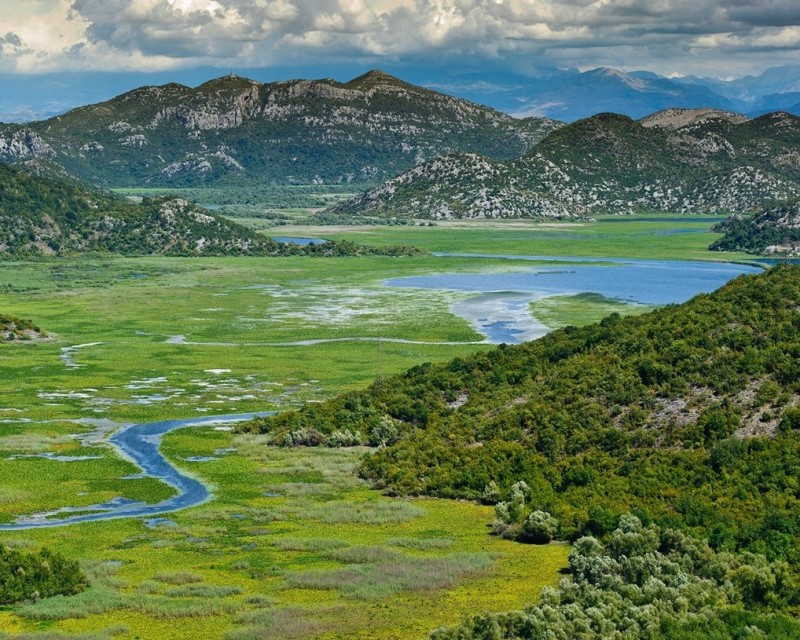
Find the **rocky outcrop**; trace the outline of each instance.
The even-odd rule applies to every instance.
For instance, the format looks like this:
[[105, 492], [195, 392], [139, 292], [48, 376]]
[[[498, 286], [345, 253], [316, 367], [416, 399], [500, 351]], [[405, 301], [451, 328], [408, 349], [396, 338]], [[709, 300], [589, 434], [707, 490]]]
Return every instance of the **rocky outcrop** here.
[[51, 156], [55, 155], [53, 148], [37, 133], [29, 129], [18, 129], [4, 132], [0, 129], [0, 159], [12, 162], [42, 156]]

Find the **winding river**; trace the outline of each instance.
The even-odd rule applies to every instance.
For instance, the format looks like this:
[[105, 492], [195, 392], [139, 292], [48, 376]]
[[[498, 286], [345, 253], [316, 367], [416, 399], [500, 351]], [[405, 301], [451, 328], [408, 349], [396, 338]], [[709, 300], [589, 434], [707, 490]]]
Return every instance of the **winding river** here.
[[198, 480], [182, 472], [167, 461], [159, 450], [162, 437], [173, 430], [188, 427], [238, 422], [259, 416], [268, 415], [275, 412], [264, 412], [219, 416], [197, 417], [136, 424], [124, 427], [111, 436], [109, 441], [121, 456], [132, 461], [142, 469], [142, 473], [135, 477], [151, 477], [162, 481], [176, 489], [177, 495], [155, 504], [118, 498], [106, 503], [77, 507], [63, 507], [53, 511], [18, 517], [14, 523], [0, 525], [0, 530], [18, 530], [58, 526], [93, 521], [146, 516], [153, 517], [202, 504], [212, 497], [208, 487]]

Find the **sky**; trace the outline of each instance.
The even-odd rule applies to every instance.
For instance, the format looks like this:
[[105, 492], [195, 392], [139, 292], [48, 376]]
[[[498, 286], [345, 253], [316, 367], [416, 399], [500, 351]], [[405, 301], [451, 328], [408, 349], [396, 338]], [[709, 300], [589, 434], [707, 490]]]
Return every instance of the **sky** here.
[[98, 82], [115, 74], [152, 74], [190, 84], [200, 69], [261, 70], [260, 79], [286, 79], [290, 77], [335, 77], [372, 68], [387, 68], [402, 75], [403, 69], [425, 69], [453, 73], [499, 70], [530, 76], [547, 67], [590, 69], [603, 65], [623, 70], [649, 70], [666, 76], [695, 75], [726, 78], [759, 73], [768, 67], [800, 62], [800, 0], [200, 0], [0, 0], [0, 77], [35, 82], [37, 77], [55, 78], [62, 74], [94, 74]]

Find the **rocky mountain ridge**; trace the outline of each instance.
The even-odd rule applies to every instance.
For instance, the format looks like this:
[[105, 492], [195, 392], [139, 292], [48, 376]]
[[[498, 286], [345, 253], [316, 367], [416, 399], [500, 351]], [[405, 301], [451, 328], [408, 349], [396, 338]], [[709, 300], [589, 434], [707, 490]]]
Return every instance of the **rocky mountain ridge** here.
[[335, 207], [334, 211], [350, 215], [393, 216], [440, 219], [457, 218], [563, 217], [653, 211], [704, 213], [753, 211], [772, 201], [800, 197], [800, 117], [784, 113], [770, 114], [751, 120], [737, 114], [705, 109], [697, 111], [672, 109], [637, 121], [615, 114], [601, 114], [561, 127], [516, 160], [497, 162], [471, 154], [453, 155], [426, 163]]
[[212, 80], [194, 89], [178, 84], [139, 88], [104, 103], [85, 106], [48, 120], [20, 125], [0, 125], [0, 160], [12, 162], [34, 158], [48, 158], [79, 178], [104, 186], [188, 186], [263, 182], [288, 183], [379, 182], [426, 160], [451, 152], [472, 151], [499, 159], [521, 154], [559, 125], [554, 121], [540, 118], [516, 119], [488, 108], [409, 84], [374, 70], [345, 84], [329, 80], [296, 80], [266, 84], [232, 75]]

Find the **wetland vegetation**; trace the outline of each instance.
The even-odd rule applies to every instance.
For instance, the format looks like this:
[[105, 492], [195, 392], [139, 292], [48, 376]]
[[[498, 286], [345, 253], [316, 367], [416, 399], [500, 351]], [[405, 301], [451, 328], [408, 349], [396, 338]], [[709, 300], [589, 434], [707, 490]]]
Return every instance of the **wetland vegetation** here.
[[[14, 316], [33, 319], [52, 336], [48, 341], [18, 341], [0, 346], [0, 522], [10, 523], [19, 515], [52, 512], [67, 507], [84, 510], [120, 498], [155, 504], [175, 494], [171, 486], [139, 475], [139, 469], [107, 446], [108, 435], [126, 423], [293, 408], [357, 390], [426, 362], [439, 363], [492, 349], [466, 320], [451, 313], [470, 292], [388, 288], [385, 280], [442, 271], [509, 272], [532, 266], [495, 258], [415, 255], [400, 259], [378, 256], [324, 260], [301, 256], [269, 258], [69, 258], [3, 262], [0, 272], [0, 308]], [[268, 446], [267, 436], [233, 432], [221, 424], [174, 431], [165, 436], [160, 450], [172, 464], [208, 484], [214, 497], [207, 503], [157, 518], [135, 518], [0, 533], [0, 545], [28, 553], [47, 547], [79, 562], [91, 586], [79, 594], [0, 608], [0, 633], [31, 638], [48, 631], [60, 637], [293, 638], [369, 638], [424, 637], [436, 627], [455, 625], [471, 613], [516, 610], [535, 602], [542, 587], [556, 584], [567, 563], [567, 544], [525, 545], [488, 534], [496, 513], [491, 505], [429, 497], [387, 497], [355, 474], [368, 448], [281, 448]], [[711, 220], [661, 220], [575, 226], [488, 223], [469, 226], [291, 228], [280, 235], [330, 237], [378, 247], [408, 241], [427, 250], [536, 255], [641, 257], [641, 237], [655, 243], [650, 257], [697, 258], [714, 235], [655, 233], [686, 226], [708, 230]], [[647, 309], [594, 298], [567, 296], [563, 307], [554, 299], [540, 318], [551, 326], [591, 321], [611, 307], [639, 313]], [[559, 233], [582, 236], [570, 253]]]

